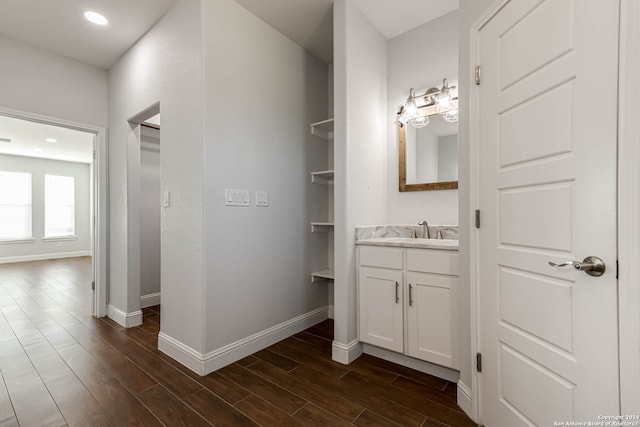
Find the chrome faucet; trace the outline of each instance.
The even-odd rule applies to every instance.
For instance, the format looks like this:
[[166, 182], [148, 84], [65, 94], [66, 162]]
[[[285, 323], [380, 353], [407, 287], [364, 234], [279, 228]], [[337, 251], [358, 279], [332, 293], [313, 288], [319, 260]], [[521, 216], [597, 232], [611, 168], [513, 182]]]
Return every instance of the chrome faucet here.
[[423, 237], [428, 239], [429, 238], [430, 238], [428, 226], [428, 224], [426, 220], [423, 220], [418, 223], [418, 225], [423, 225]]

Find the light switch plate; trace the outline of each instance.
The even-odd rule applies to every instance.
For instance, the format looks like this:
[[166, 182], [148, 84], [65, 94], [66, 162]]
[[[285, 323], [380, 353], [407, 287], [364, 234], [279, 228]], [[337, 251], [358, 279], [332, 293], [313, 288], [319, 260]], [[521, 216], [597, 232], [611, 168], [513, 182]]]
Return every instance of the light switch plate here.
[[264, 191], [256, 191], [256, 206], [261, 207], [268, 207], [269, 205], [269, 197], [268, 192]]
[[250, 202], [249, 198], [250, 198], [248, 190], [225, 189], [225, 206], [235, 206], [246, 207], [250, 206]]

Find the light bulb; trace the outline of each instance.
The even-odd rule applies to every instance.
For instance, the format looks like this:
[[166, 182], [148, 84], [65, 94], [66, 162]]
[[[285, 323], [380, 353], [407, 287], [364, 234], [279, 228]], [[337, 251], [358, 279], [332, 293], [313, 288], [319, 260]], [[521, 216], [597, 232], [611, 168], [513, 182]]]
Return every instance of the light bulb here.
[[85, 18], [91, 22], [95, 24], [100, 26], [104, 26], [108, 24], [108, 19], [102, 15], [96, 12], [90, 11], [85, 11], [84, 14]]
[[459, 116], [459, 111], [458, 109], [454, 109], [448, 111], [443, 114], [443, 118], [448, 122], [458, 122]]
[[419, 116], [419, 111], [415, 99], [414, 89], [412, 87], [410, 90], [410, 94], [405, 103], [403, 109], [406, 114], [407, 119], [410, 120]]
[[418, 129], [427, 126], [430, 120], [427, 116], [418, 116], [418, 117], [411, 119], [410, 122], [414, 127]]
[[419, 116], [418, 109], [414, 97], [409, 97], [405, 105], [405, 112], [408, 118], [411, 119]]
[[453, 107], [453, 101], [449, 90], [445, 89], [437, 96], [436, 105], [436, 110], [439, 114], [443, 114], [452, 109]]

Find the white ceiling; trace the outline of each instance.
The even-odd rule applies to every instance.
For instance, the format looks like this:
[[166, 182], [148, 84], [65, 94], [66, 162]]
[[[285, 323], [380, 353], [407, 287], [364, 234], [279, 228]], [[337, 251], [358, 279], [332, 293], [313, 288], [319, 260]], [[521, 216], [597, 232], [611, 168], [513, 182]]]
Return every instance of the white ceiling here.
[[[333, 55], [332, 0], [234, 0], [255, 15], [328, 64], [333, 63]], [[354, 0], [361, 10], [386, 38], [390, 39], [445, 14], [458, 9], [459, 0]]]
[[355, 0], [363, 13], [378, 29], [387, 39], [393, 38], [403, 33], [441, 16], [458, 9], [459, 4], [459, 0]]
[[[87, 163], [91, 163], [93, 159], [93, 147], [94, 135], [80, 131], [12, 118], [0, 115], [0, 138], [11, 139], [10, 143], [0, 141], [0, 154], [6, 154]], [[53, 138], [57, 142], [47, 142], [46, 138]]]
[[[0, 0], [0, 35], [25, 43], [98, 67], [107, 69], [165, 14], [177, 0]], [[332, 0], [235, 0], [264, 21], [327, 63], [333, 63]], [[458, 0], [354, 0], [363, 12], [385, 37], [389, 39], [458, 8]], [[110, 22], [106, 27], [100, 27], [86, 21], [83, 16], [84, 10], [93, 10], [106, 16]]]
[[[175, 0], [0, 0], [0, 34], [18, 41], [39, 47], [52, 52], [101, 68], [108, 68], [163, 16]], [[85, 9], [101, 13], [109, 19], [109, 24], [104, 27], [97, 26], [88, 22], [83, 16]]]
[[328, 64], [333, 63], [333, 29], [332, 0], [234, 0], [238, 3], [268, 24]]

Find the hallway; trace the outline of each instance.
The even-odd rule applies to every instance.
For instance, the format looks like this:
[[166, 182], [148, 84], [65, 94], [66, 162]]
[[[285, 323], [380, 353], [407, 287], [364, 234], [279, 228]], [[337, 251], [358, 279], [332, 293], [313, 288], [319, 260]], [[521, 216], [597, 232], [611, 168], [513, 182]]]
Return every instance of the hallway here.
[[0, 265], [0, 426], [116, 426], [129, 425], [152, 426], [330, 425], [389, 426], [475, 426], [456, 405], [454, 384], [365, 355], [347, 367], [330, 361], [333, 323], [326, 321], [205, 377], [200, 377], [156, 349], [160, 315], [157, 307], [144, 309], [145, 321], [141, 327], [125, 329], [108, 319], [95, 319], [90, 315], [91, 293], [90, 288], [91, 258], [71, 259]]

